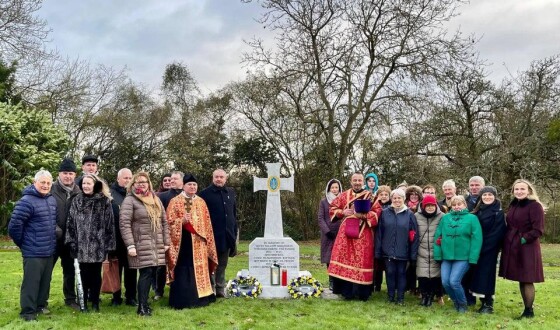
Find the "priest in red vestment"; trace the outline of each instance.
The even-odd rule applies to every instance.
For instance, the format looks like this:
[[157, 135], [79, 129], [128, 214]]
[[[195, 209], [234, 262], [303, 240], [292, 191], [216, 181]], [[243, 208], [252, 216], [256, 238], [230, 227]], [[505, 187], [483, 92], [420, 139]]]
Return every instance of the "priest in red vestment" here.
[[[351, 179], [352, 188], [342, 193], [332, 201], [330, 208], [331, 221], [341, 221], [341, 225], [333, 247], [331, 259], [328, 270], [329, 275], [333, 277], [333, 293], [340, 294], [346, 299], [357, 298], [364, 301], [368, 299], [372, 291], [374, 256], [374, 230], [377, 225], [378, 219], [381, 209], [378, 203], [374, 203], [372, 193], [364, 189], [364, 176], [360, 173], [354, 173]], [[354, 203], [358, 200], [367, 200], [371, 200], [371, 205], [366, 212], [356, 212]]]

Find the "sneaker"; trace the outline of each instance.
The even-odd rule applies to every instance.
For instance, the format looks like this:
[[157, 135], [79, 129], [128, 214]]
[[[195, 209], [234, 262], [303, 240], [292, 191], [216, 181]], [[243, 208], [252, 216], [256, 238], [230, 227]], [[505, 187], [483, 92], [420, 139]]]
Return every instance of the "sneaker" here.
[[49, 309], [47, 307], [43, 307], [38, 309], [38, 314], [40, 314], [47, 315], [51, 313]]
[[462, 313], [466, 313], [467, 311], [467, 304], [459, 303], [457, 305], [456, 303], [456, 308], [457, 312]]

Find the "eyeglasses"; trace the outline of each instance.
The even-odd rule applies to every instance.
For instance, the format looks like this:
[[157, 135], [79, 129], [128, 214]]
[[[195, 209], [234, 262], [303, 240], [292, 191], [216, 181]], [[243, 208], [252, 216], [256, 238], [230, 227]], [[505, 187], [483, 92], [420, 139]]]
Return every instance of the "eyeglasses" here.
[[170, 182], [173, 180], [171, 179], [163, 179], [163, 182]]
[[145, 181], [137, 181], [139, 182], [135, 182], [135, 184], [146, 184], [149, 182]]

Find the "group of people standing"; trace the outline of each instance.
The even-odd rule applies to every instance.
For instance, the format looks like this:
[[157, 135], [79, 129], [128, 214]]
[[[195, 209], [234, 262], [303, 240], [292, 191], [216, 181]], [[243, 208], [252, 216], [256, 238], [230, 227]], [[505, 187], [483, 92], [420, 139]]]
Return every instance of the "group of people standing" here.
[[[476, 304], [477, 296], [481, 302], [479, 313], [493, 313], [498, 259], [500, 253], [499, 276], [518, 282], [525, 309], [520, 317], [533, 317], [534, 283], [543, 282], [544, 278], [539, 239], [544, 230], [544, 208], [533, 185], [527, 180], [519, 179], [514, 182], [511, 191], [513, 198], [505, 215], [496, 188], [487, 185], [481, 176], [470, 177], [468, 196], [456, 195], [457, 189], [454, 180], [446, 180], [441, 187], [445, 198], [437, 201], [435, 185], [427, 185], [422, 188], [404, 183], [392, 191], [389, 186], [379, 184], [378, 176], [373, 173], [366, 174], [354, 173], [351, 178], [351, 188], [343, 191], [341, 182], [335, 179], [329, 181], [319, 207], [318, 221], [321, 232], [321, 262], [327, 264], [330, 284], [333, 293], [340, 294], [346, 299], [359, 299], [366, 301], [374, 291], [380, 291], [385, 271], [388, 302], [403, 305], [406, 290], [420, 293], [420, 305], [430, 307], [436, 299], [444, 305], [443, 295], [448, 294], [458, 312], [465, 313], [468, 306]], [[368, 200], [367, 209], [363, 209], [364, 200]]]
[[[228, 174], [220, 168], [214, 171], [212, 184], [198, 194], [198, 182], [194, 175], [177, 171], [164, 175], [158, 190], [155, 189], [147, 172], [132, 173], [129, 169], [123, 168], [117, 172], [117, 181], [110, 186], [97, 175], [98, 157], [89, 155], [82, 158], [82, 176], [76, 178], [77, 168], [72, 160], [64, 158], [59, 167], [58, 177], [54, 184], [52, 175], [44, 169], [36, 173], [33, 184], [24, 189], [23, 196], [16, 204], [9, 225], [9, 234], [22, 252], [24, 272], [20, 295], [21, 318], [28, 321], [37, 320], [37, 315], [51, 313], [47, 308], [53, 267], [60, 257], [63, 274], [63, 292], [66, 305], [77, 310], [89, 310], [88, 302], [93, 310], [99, 312], [102, 268], [102, 262], [107, 259], [118, 259], [120, 277], [124, 272], [125, 305], [137, 306], [137, 314], [148, 317], [153, 313], [149, 303], [149, 290], [154, 287], [154, 300], [159, 300], [164, 294], [164, 285], [169, 284], [169, 305], [176, 309], [204, 306], [225, 295], [225, 271], [229, 257], [235, 255], [238, 230], [235, 190], [225, 186]], [[83, 290], [83, 302], [80, 306], [75, 286], [76, 276], [75, 259], [78, 263]], [[110, 304], [117, 306], [123, 303], [122, 293], [119, 289], [113, 296]]]

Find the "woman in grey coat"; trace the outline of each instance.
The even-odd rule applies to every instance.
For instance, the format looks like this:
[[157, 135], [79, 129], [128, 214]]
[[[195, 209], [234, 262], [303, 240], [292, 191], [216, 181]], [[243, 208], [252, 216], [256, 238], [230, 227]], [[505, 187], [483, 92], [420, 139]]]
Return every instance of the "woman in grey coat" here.
[[133, 269], [139, 269], [139, 277], [137, 286], [138, 298], [139, 303], [137, 313], [142, 316], [151, 316], [151, 309], [148, 303], [148, 298], [151, 282], [157, 267], [165, 265], [165, 253], [169, 248], [170, 240], [164, 207], [154, 191], [148, 173], [140, 172], [135, 174], [128, 187], [128, 194], [121, 205], [120, 214], [120, 228], [122, 237], [128, 252], [129, 267]]
[[435, 295], [442, 296], [441, 277], [440, 264], [434, 260], [433, 255], [434, 235], [444, 213], [439, 209], [436, 198], [432, 195], [426, 195], [421, 203], [421, 210], [415, 214], [418, 225], [419, 245], [417, 258], [416, 273], [418, 280], [422, 299], [420, 304], [427, 307], [431, 306]]

